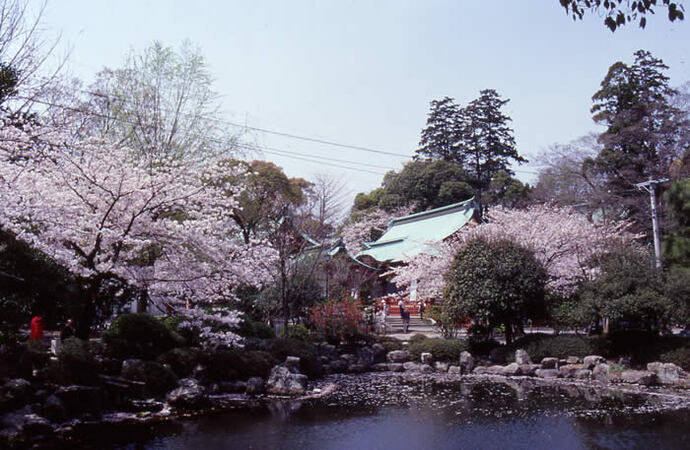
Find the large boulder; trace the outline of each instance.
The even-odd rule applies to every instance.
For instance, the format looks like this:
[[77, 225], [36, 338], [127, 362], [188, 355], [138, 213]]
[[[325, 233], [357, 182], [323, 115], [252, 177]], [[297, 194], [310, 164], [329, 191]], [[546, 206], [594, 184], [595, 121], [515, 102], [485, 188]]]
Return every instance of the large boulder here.
[[540, 378], [558, 378], [560, 372], [556, 369], [548, 369], [540, 368], [535, 371], [535, 375]]
[[557, 369], [559, 374], [559, 377], [564, 378], [575, 378], [575, 374], [580, 370], [584, 369], [584, 366], [580, 364], [568, 364], [561, 366]]
[[596, 355], [588, 355], [590, 356], [585, 356], [583, 360], [584, 368], [591, 370], [593, 370], [597, 364], [605, 363], [607, 361], [602, 356]]
[[528, 353], [523, 349], [518, 349], [515, 353], [515, 361], [518, 365], [531, 364], [532, 364], [532, 361]]
[[648, 386], [656, 384], [657, 378], [655, 373], [650, 371], [630, 370], [621, 372], [621, 380], [626, 383], [638, 384]]
[[299, 373], [300, 363], [300, 359], [299, 357], [291, 356], [287, 356], [284, 365], [291, 373]]
[[319, 348], [320, 354], [332, 360], [334, 360], [338, 358], [338, 354], [336, 346], [327, 343], [323, 343]]
[[266, 388], [265, 386], [265, 382], [262, 378], [258, 377], [253, 377], [246, 381], [246, 393], [249, 395], [254, 395], [264, 393]]
[[0, 387], [0, 412], [7, 411], [17, 408], [22, 405], [27, 404], [30, 400], [32, 390], [30, 382], [22, 378], [15, 379], [12, 379], [6, 382], [5, 385]]
[[558, 358], [552, 357], [546, 357], [542, 359], [541, 364], [541, 369], [557, 369], [558, 365]]
[[401, 363], [387, 363], [388, 370], [392, 372], [401, 372], [405, 370], [404, 367], [405, 366]]
[[64, 421], [67, 417], [67, 412], [61, 400], [55, 395], [50, 395], [43, 403], [41, 409], [41, 415], [54, 422], [60, 422]]
[[664, 385], [674, 385], [679, 384], [680, 380], [686, 375], [682, 368], [672, 363], [653, 362], [647, 364], [647, 370], [656, 374], [656, 376], [659, 382]]
[[434, 364], [434, 369], [438, 372], [448, 372], [449, 367], [449, 363], [440, 361], [436, 361]]
[[385, 348], [382, 344], [378, 343], [374, 343], [371, 348], [373, 352], [374, 359], [374, 363], [382, 363], [386, 362], [386, 350]]
[[395, 350], [387, 353], [386, 359], [387, 357], [387, 362], [392, 363], [404, 363], [407, 359], [407, 351], [403, 350]]
[[54, 429], [49, 420], [36, 414], [25, 414], [22, 428], [24, 433], [30, 436], [35, 437], [41, 435], [49, 435], [53, 433]]
[[448, 373], [451, 374], [461, 374], [462, 372], [462, 370], [460, 366], [452, 365], [448, 367]]
[[582, 362], [579, 356], [568, 356], [566, 359], [566, 364], [570, 365], [574, 365], [579, 364]]
[[519, 364], [520, 372], [523, 375], [530, 376], [534, 376], [536, 372], [536, 370], [540, 369], [541, 366], [538, 364], [521, 364], [520, 366]]
[[423, 352], [420, 356], [420, 360], [422, 364], [426, 364], [428, 365], [432, 363], [433, 361], [433, 356], [432, 354], [427, 352]]
[[297, 395], [305, 393], [307, 385], [307, 376], [302, 374], [297, 374], [290, 372], [290, 370], [284, 366], [278, 365], [272, 369], [266, 384], [266, 391], [271, 394], [284, 395]]
[[166, 398], [168, 403], [176, 408], [187, 409], [197, 409], [203, 407], [207, 400], [204, 387], [199, 384], [198, 380], [191, 378], [181, 379], [179, 383], [181, 385], [167, 394]]
[[148, 392], [155, 396], [163, 395], [173, 389], [177, 386], [177, 377], [169, 367], [156, 362], [137, 359], [129, 359], [124, 361], [122, 366], [121, 377], [125, 379], [144, 382]]
[[356, 354], [358, 358], [356, 364], [358, 364], [368, 368], [375, 362], [374, 352], [372, 348], [367, 346], [357, 348]]
[[460, 367], [462, 373], [470, 373], [474, 370], [475, 364], [475, 359], [468, 351], [464, 351], [460, 353], [459, 367]]
[[76, 416], [82, 414], [98, 414], [102, 411], [104, 404], [104, 393], [102, 389], [98, 387], [73, 385], [59, 388], [54, 394], [64, 407], [65, 411], [68, 416]]
[[513, 363], [509, 364], [502, 369], [501, 374], [505, 376], [512, 376], [521, 375], [521, 373], [520, 364], [516, 363]]
[[494, 365], [487, 367], [486, 372], [487, 374], [498, 375], [503, 375], [505, 367], [501, 365]]
[[410, 361], [403, 363], [403, 367], [405, 371], [416, 372], [422, 371], [421, 370], [421, 364], [416, 362]]
[[605, 363], [601, 363], [596, 365], [592, 371], [592, 377], [593, 379], [601, 382], [606, 383], [610, 381], [610, 366]]
[[587, 380], [591, 379], [592, 377], [592, 371], [588, 369], [579, 369], [581, 370], [577, 370], [574, 374], [574, 378], [578, 379]]
[[331, 362], [325, 367], [326, 373], [344, 373], [348, 370], [349, 364], [344, 360], [339, 359]]

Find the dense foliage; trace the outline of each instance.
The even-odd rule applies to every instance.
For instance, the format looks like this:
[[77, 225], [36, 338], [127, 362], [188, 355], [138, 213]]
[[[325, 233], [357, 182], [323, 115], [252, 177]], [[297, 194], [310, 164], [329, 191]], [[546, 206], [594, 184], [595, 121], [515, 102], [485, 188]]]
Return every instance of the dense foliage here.
[[479, 239], [470, 242], [458, 252], [447, 275], [447, 286], [445, 294], [444, 303], [459, 305], [459, 311], [473, 319], [473, 327], [476, 332], [491, 331], [494, 327], [504, 326], [507, 343], [512, 341], [513, 327], [518, 326], [524, 318], [532, 317], [542, 313], [547, 275], [546, 271], [531, 251], [510, 241], [487, 241]]

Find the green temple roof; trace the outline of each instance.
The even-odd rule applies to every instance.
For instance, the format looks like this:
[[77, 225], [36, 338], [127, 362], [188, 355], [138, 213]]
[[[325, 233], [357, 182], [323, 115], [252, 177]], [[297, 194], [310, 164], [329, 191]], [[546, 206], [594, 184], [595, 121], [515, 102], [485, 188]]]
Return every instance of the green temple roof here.
[[396, 218], [390, 221], [387, 231], [376, 241], [364, 244], [367, 248], [356, 255], [357, 259], [368, 256], [380, 262], [401, 262], [422, 253], [434, 253], [434, 244], [448, 238], [469, 222], [478, 212], [478, 203], [472, 198], [462, 202], [406, 216]]

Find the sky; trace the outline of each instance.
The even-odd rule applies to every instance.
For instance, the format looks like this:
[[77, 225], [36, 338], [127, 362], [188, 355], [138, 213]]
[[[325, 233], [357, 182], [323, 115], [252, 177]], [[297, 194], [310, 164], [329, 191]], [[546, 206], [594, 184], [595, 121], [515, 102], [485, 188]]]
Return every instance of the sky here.
[[[49, 0], [44, 15], [44, 34], [61, 36], [61, 50], [71, 49], [68, 70], [88, 85], [103, 67], [119, 68], [130, 50], [140, 51], [157, 39], [167, 46], [178, 47], [185, 38], [201, 49], [221, 100], [224, 117], [232, 123], [398, 154], [389, 155], [295, 139], [254, 130], [244, 137], [262, 147], [303, 154], [302, 158], [321, 160], [321, 164], [265, 151], [263, 157], [283, 167], [288, 175], [309, 179], [321, 173], [343, 180], [351, 196], [378, 187], [386, 170], [398, 169], [413, 155], [428, 113], [430, 100], [450, 96], [463, 105], [479, 96], [480, 89], [493, 89], [510, 101], [503, 109], [511, 118], [519, 153], [531, 160], [554, 143], [565, 143], [593, 131], [602, 131], [590, 118], [591, 98], [614, 61], [632, 62], [635, 50], [646, 49], [666, 63], [673, 87], [690, 81], [690, 31], [688, 21], [669, 23], [662, 10], [649, 19], [644, 31], [633, 24], [611, 33], [596, 14], [575, 23], [555, 0], [464, 0], [460, 1], [296, 0], [211, 1]], [[534, 183], [537, 168], [532, 164], [515, 167], [518, 178]], [[354, 167], [348, 169], [322, 163]]]

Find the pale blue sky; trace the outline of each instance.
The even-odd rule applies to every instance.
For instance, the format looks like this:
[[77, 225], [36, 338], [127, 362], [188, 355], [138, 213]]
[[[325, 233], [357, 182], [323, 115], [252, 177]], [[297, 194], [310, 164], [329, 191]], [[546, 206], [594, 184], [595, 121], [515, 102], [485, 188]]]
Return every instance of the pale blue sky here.
[[[432, 99], [450, 95], [463, 104], [477, 97], [480, 89], [493, 88], [510, 101], [505, 111], [512, 117], [519, 152], [529, 158], [555, 142], [566, 142], [596, 129], [590, 116], [591, 98], [610, 65], [618, 60], [631, 62], [633, 52], [643, 47], [667, 63], [673, 86], [690, 80], [688, 22], [669, 23], [661, 12], [649, 20], [646, 31], [630, 25], [612, 34], [595, 15], [581, 22], [573, 22], [555, 0], [378, 1], [374, 0], [330, 1], [159, 1], [51, 0], [48, 5], [44, 23], [51, 32], [62, 32], [63, 42], [72, 46], [71, 71], [88, 83], [103, 66], [118, 67], [129, 49], [141, 50], [155, 39], [176, 47], [184, 38], [201, 47], [228, 119], [254, 126], [411, 155], [416, 147]], [[263, 145], [302, 153], [358, 161], [396, 169], [406, 159], [379, 155], [255, 133], [254, 138]], [[344, 176], [352, 193], [377, 187], [382, 175], [355, 172], [267, 154], [266, 158], [284, 167], [289, 175], [306, 177], [325, 172]], [[534, 175], [521, 171], [520, 178], [530, 181]]]

